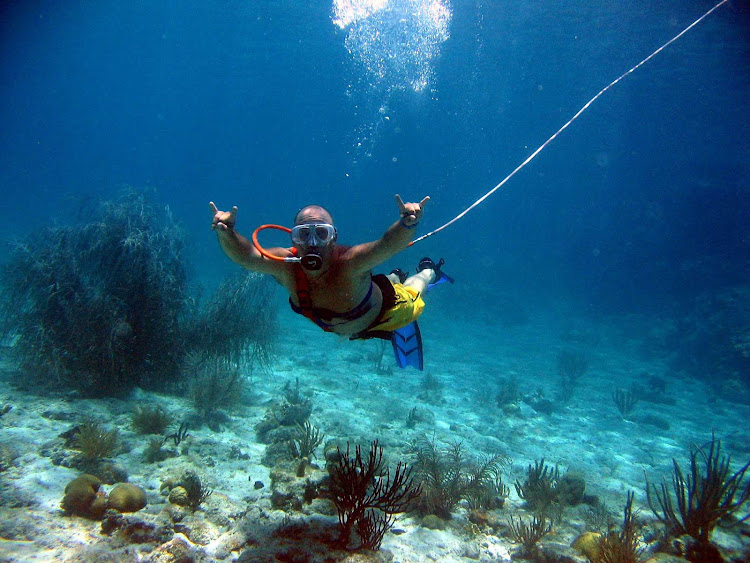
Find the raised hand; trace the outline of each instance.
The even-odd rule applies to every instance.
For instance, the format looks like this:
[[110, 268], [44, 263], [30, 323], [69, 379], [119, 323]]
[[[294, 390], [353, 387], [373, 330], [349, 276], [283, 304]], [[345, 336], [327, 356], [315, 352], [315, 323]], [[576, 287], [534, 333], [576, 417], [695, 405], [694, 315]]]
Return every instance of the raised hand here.
[[420, 220], [422, 216], [425, 204], [430, 200], [429, 196], [424, 197], [419, 203], [404, 203], [399, 194], [396, 194], [395, 198], [398, 205], [402, 223], [407, 226], [412, 226], [417, 224]]
[[213, 214], [212, 225], [211, 227], [213, 230], [226, 231], [234, 228], [236, 221], [236, 217], [238, 209], [235, 205], [230, 212], [219, 211], [214, 202], [209, 202], [210, 208]]

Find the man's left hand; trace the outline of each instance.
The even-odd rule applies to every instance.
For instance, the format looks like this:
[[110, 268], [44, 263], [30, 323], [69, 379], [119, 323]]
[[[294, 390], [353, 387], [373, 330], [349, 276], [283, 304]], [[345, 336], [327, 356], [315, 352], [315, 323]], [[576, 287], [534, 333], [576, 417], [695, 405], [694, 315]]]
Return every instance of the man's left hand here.
[[402, 223], [406, 226], [409, 227], [416, 225], [422, 217], [424, 205], [430, 200], [429, 196], [424, 197], [419, 203], [404, 203], [399, 194], [396, 194], [395, 198], [398, 205]]

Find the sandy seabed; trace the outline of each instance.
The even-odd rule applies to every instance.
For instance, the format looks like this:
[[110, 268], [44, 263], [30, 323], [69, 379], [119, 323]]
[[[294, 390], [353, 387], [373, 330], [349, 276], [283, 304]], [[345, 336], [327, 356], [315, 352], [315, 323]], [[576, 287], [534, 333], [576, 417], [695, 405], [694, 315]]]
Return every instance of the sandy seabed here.
[[[694, 380], [670, 369], [666, 358], [647, 350], [647, 341], [657, 337], [660, 322], [635, 316], [590, 320], [561, 309], [505, 324], [484, 316], [471, 319], [432, 309], [420, 320], [425, 346], [425, 372], [396, 369], [388, 348], [378, 368], [378, 342], [353, 342], [320, 332], [306, 320], [282, 311], [283, 328], [271, 371], [247, 375], [248, 399], [230, 411], [214, 431], [205, 425], [190, 427], [187, 437], [167, 459], [149, 464], [143, 458], [150, 437], [135, 434], [130, 423], [135, 405], [159, 405], [180, 421], [193, 416], [189, 399], [137, 391], [126, 399], [84, 400], [73, 394], [40, 395], [17, 389], [7, 382], [14, 373], [5, 348], [0, 402], [10, 408], [1, 416], [0, 561], [508, 561], [519, 558], [519, 546], [512, 541], [508, 526], [509, 517], [532, 518], [512, 483], [525, 480], [529, 466], [540, 460], [584, 476], [587, 496], [605, 503], [619, 523], [628, 490], [634, 492], [644, 559], [680, 561], [677, 556], [656, 555], [661, 527], [646, 503], [645, 474], [655, 483], [671, 476], [673, 457], [686, 469], [690, 446], [706, 444], [714, 433], [737, 465], [750, 459], [748, 390], [731, 381]], [[412, 461], [413, 443], [425, 438], [445, 447], [457, 441], [473, 456], [501, 453], [512, 459], [503, 469], [503, 480], [511, 491], [503, 507], [477, 515], [462, 501], [439, 529], [426, 526], [418, 514], [400, 514], [378, 552], [347, 552], [331, 548], [338, 527], [335, 508], [322, 498], [280, 503], [280, 491], [304, 490], [304, 482], [323, 478], [322, 446], [303, 478], [279, 472], [262, 464], [266, 449], [255, 430], [271, 408], [298, 379], [302, 395], [313, 403], [310, 421], [330, 439], [367, 445], [377, 438], [391, 461]], [[68, 464], [75, 452], [66, 451], [63, 434], [90, 417], [119, 432], [119, 447], [109, 461], [124, 470], [128, 481], [145, 489], [148, 503], [142, 511], [100, 521], [64, 514], [60, 507], [66, 484], [82, 473]], [[540, 561], [588, 561], [570, 544], [590, 527], [590, 504], [567, 507], [540, 544]], [[189, 470], [195, 471], [213, 492], [195, 512], [170, 504], [163, 484]], [[571, 349], [584, 351], [589, 364], [567, 401], [559, 400], [558, 353]], [[726, 557], [746, 561], [750, 554], [748, 527], [718, 528], [712, 537]], [[644, 394], [627, 420], [622, 417], [612, 399], [613, 390], [639, 385]], [[504, 382], [515, 380], [524, 399], [502, 407], [496, 398]], [[419, 413], [418, 421], [406, 422], [412, 412]]]

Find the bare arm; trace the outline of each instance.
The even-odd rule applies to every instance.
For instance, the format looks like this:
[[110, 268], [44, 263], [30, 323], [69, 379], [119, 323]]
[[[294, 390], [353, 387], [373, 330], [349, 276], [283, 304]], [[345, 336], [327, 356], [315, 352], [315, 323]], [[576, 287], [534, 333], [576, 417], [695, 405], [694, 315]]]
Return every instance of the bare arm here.
[[414, 228], [422, 217], [424, 205], [430, 200], [429, 196], [425, 197], [420, 203], [404, 203], [398, 194], [395, 199], [399, 207], [400, 219], [389, 228], [381, 238], [375, 241], [354, 246], [347, 253], [352, 268], [359, 271], [369, 271], [381, 264], [405, 249], [414, 236]]
[[[212, 229], [216, 231], [220, 245], [225, 254], [236, 263], [251, 271], [272, 275], [278, 278], [286, 271], [285, 263], [272, 261], [265, 258], [258, 252], [252, 242], [235, 230], [237, 207], [233, 207], [230, 212], [219, 211], [213, 202], [210, 202], [210, 207], [213, 214]], [[268, 251], [278, 256], [285, 256], [290, 254], [287, 249], [279, 248], [273, 248]]]

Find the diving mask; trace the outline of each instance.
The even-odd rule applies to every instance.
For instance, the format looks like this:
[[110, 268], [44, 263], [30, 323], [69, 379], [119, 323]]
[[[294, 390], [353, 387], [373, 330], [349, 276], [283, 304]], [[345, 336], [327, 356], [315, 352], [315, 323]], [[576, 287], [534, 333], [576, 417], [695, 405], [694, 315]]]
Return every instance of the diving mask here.
[[324, 223], [299, 224], [291, 229], [291, 238], [294, 244], [307, 247], [320, 247], [325, 246], [336, 239], [336, 230], [333, 225]]

